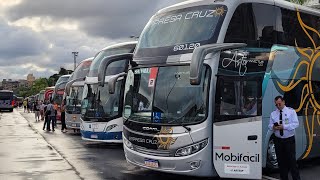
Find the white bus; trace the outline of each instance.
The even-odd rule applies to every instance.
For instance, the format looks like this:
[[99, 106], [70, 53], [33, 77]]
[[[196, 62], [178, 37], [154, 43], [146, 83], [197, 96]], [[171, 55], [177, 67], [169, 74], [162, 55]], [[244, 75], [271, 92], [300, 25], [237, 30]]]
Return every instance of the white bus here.
[[[83, 140], [101, 142], [118, 143], [122, 143], [122, 126], [123, 122], [122, 117], [122, 105], [123, 91], [119, 90], [124, 88], [124, 80], [118, 83], [117, 92], [116, 94], [109, 94], [108, 90], [108, 86], [100, 86], [98, 79], [98, 72], [101, 61], [104, 61], [108, 57], [114, 55], [126, 53], [133, 53], [137, 42], [129, 42], [121, 43], [109, 46], [97, 53], [92, 62], [88, 75], [85, 80], [82, 99], [80, 132]], [[106, 77], [104, 83], [108, 83], [108, 79], [114, 75], [122, 72], [127, 71], [128, 61], [122, 61], [112, 62], [105, 73]]]
[[84, 80], [85, 78], [88, 74], [93, 58], [94, 57], [92, 57], [81, 61], [69, 79], [69, 80], [66, 86], [64, 96], [65, 94], [66, 103], [65, 108], [66, 120], [66, 127], [69, 129], [73, 129], [75, 133], [76, 132], [80, 131], [80, 122], [81, 104], [82, 94], [84, 86]]
[[127, 74], [123, 116], [124, 120], [123, 131], [124, 150], [127, 161], [132, 164], [157, 171], [194, 176], [217, 176], [229, 178], [261, 179], [263, 167], [277, 168], [277, 160], [274, 152], [273, 137], [267, 126], [269, 122], [270, 113], [275, 109], [274, 96], [283, 95], [288, 106], [294, 108], [298, 114], [300, 125], [296, 132], [296, 152], [298, 160], [319, 156], [320, 144], [320, 125], [319, 121], [320, 101], [319, 91], [320, 87], [320, 77], [318, 73], [320, 69], [319, 11], [280, 0], [196, 0], [181, 3], [162, 9], [153, 16], [141, 34], [133, 59], [132, 67]]

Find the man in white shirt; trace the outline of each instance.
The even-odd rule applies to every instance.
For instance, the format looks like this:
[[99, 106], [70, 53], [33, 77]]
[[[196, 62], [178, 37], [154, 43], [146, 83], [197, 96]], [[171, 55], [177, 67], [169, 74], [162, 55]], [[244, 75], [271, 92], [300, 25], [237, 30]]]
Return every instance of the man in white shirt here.
[[275, 139], [275, 148], [278, 162], [280, 170], [280, 176], [281, 180], [288, 180], [288, 174], [290, 170], [293, 180], [300, 180], [300, 176], [298, 168], [296, 161], [295, 134], [295, 130], [299, 125], [298, 117], [294, 109], [285, 106], [285, 102], [282, 96], [276, 96], [275, 99], [275, 105], [277, 109], [271, 113], [270, 118], [268, 129], [274, 131]]

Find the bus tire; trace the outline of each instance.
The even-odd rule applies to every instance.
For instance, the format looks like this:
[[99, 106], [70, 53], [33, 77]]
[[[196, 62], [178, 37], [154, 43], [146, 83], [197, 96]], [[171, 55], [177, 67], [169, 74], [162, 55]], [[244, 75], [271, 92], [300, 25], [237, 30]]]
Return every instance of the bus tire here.
[[269, 141], [267, 151], [267, 168], [270, 170], [274, 170], [278, 169], [278, 163], [276, 154], [274, 141], [274, 137], [272, 136]]

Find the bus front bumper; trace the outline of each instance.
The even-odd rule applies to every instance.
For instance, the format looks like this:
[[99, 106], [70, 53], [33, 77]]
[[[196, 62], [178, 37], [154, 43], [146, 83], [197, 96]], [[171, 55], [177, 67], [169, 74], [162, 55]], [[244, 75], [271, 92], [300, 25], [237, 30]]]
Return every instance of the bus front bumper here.
[[[126, 159], [128, 163], [144, 168], [162, 172], [170, 173], [175, 174], [191, 176], [208, 177], [216, 176], [213, 170], [212, 163], [209, 157], [204, 157], [204, 152], [199, 152], [188, 156], [180, 157], [166, 157], [154, 156], [141, 153], [129, 148], [124, 144], [124, 150]], [[158, 167], [150, 167], [150, 165], [146, 165], [150, 160], [157, 163]]]

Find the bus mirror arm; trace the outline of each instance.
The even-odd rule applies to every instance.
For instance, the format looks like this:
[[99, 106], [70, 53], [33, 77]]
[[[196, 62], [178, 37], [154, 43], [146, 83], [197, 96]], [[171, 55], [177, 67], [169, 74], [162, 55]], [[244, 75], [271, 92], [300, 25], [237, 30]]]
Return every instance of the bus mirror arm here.
[[204, 60], [205, 56], [210, 53], [217, 52], [223, 50], [238, 48], [246, 47], [247, 45], [244, 43], [222, 43], [218, 44], [209, 44], [201, 46], [197, 48], [193, 51], [190, 67], [190, 84], [193, 85], [199, 85], [201, 81], [202, 67]]
[[115, 77], [110, 78], [109, 82], [108, 83], [108, 89], [110, 94], [114, 94], [115, 93], [115, 89], [117, 80], [121, 77], [123, 77], [127, 76], [127, 73], [123, 72], [121, 73], [120, 73], [116, 75], [113, 76]]
[[106, 57], [101, 61], [98, 70], [98, 79], [99, 85], [103, 87], [105, 83], [105, 79], [106, 71], [109, 65], [113, 62], [119, 61], [127, 59], [129, 59], [131, 60], [133, 56], [133, 53], [122, 53], [124, 54], [119, 54]]
[[85, 79], [85, 77], [80, 78], [76, 79], [75, 79], [68, 82], [67, 83], [65, 87], [65, 92], [68, 97], [69, 95], [70, 89], [73, 83], [77, 81], [84, 81]]

